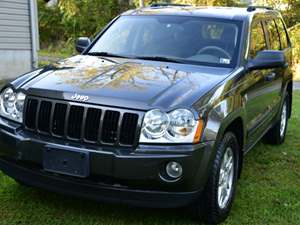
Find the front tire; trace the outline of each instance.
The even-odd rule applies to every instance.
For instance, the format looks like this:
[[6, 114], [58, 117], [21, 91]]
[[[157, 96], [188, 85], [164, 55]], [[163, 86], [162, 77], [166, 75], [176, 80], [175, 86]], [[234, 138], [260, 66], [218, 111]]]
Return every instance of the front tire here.
[[235, 134], [231, 132], [227, 132], [224, 136], [222, 140], [217, 146], [217, 150], [215, 160], [214, 159], [212, 170], [202, 197], [199, 201], [197, 206], [197, 213], [206, 223], [213, 224], [217, 224], [223, 222], [228, 216], [231, 209], [235, 194], [237, 180], [238, 176], [239, 154], [240, 148]]

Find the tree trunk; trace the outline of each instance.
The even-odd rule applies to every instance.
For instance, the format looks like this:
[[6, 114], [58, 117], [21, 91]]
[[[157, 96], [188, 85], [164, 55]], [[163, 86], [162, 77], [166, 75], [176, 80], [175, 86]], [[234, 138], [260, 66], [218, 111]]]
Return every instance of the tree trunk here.
[[139, 0], [139, 3], [140, 7], [144, 7], [145, 5], [144, 0]]

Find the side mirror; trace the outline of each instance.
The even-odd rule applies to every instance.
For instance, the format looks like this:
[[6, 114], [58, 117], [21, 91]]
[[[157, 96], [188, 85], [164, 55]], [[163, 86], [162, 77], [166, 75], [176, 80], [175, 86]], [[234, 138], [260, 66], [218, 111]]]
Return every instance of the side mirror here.
[[248, 70], [268, 69], [275, 68], [281, 68], [286, 66], [286, 61], [284, 53], [282, 51], [270, 50], [265, 50], [257, 53], [257, 56], [253, 59], [249, 60], [248, 65], [247, 63]]
[[81, 53], [91, 44], [91, 40], [89, 38], [85, 37], [79, 37], [76, 42], [76, 50], [80, 53]]

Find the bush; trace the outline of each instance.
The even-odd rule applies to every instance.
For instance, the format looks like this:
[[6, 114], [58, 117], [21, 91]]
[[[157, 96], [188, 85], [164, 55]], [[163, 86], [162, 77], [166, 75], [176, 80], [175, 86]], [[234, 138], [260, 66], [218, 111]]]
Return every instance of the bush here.
[[293, 46], [293, 51], [294, 63], [300, 63], [300, 24], [298, 24], [296, 25], [290, 29], [290, 35]]
[[289, 34], [292, 42], [293, 48], [293, 69], [294, 79], [296, 80], [300, 80], [300, 23], [296, 25], [289, 29]]
[[122, 11], [127, 10], [130, 6], [127, 4], [119, 4], [117, 0], [60, 0], [58, 6], [54, 7], [47, 7], [44, 0], [38, 0], [39, 14], [39, 23], [41, 47], [43, 48], [58, 49], [61, 45], [66, 46], [73, 45], [75, 39], [80, 36], [85, 36], [92, 37], [97, 33], [110, 21]]
[[[38, 0], [39, 14], [39, 24], [41, 48], [56, 52], [63, 51], [70, 54], [75, 53], [74, 46], [74, 41], [80, 36], [93, 37], [110, 21], [117, 15], [133, 6], [129, 5], [130, 0], [59, 0], [59, 4], [55, 7], [47, 7], [44, 0]], [[233, 0], [168, 0], [145, 0], [146, 5], [156, 2], [167, 2], [202, 5], [241, 6], [241, 1]], [[288, 0], [286, 11], [283, 11], [284, 18], [287, 23], [288, 27], [292, 26], [300, 20], [300, 0]], [[281, 0], [277, 1], [273, 0], [267, 3], [272, 6], [276, 7], [277, 4], [286, 0]], [[133, 0], [134, 5], [138, 6], [139, 0]], [[298, 40], [293, 40], [294, 44], [300, 41]], [[292, 36], [299, 37], [299, 33]], [[299, 54], [297, 51], [296, 53], [297, 57]]]

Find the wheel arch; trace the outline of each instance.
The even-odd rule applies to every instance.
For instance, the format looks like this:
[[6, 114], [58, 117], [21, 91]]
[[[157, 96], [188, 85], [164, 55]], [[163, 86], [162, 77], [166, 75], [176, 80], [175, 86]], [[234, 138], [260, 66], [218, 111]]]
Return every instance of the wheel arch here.
[[[208, 114], [203, 134], [202, 141], [215, 141], [215, 145], [221, 141], [224, 136], [226, 132], [231, 131], [237, 137], [240, 148], [239, 155], [239, 172], [238, 177], [240, 177], [241, 172], [242, 168], [244, 151], [247, 141], [246, 136], [247, 138], [246, 123], [246, 114], [242, 96], [238, 94], [232, 94], [223, 99], [215, 105], [212, 109]], [[214, 156], [215, 152], [211, 155]]]
[[240, 147], [239, 152], [239, 165], [238, 174], [238, 178], [240, 178], [243, 165], [243, 163], [244, 151], [243, 151], [245, 144], [245, 131], [244, 124], [243, 120], [241, 116], [239, 116], [234, 119], [234, 120], [230, 122], [224, 131], [223, 135], [224, 134], [227, 132], [231, 132], [234, 133], [237, 139], [238, 143]]

